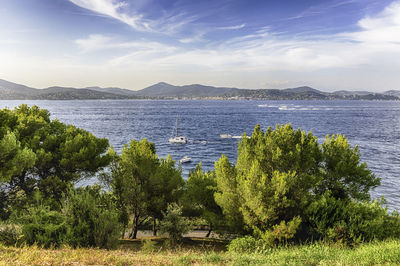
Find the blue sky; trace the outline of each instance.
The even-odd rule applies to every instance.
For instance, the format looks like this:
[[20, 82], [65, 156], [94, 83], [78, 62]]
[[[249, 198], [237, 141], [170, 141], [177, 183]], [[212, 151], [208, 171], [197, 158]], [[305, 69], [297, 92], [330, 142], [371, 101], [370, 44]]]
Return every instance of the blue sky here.
[[219, 86], [228, 86], [246, 88], [281, 88], [307, 85], [327, 91], [342, 89], [381, 91], [400, 88], [400, 1], [386, 0], [263, 0], [213, 0], [192, 1], [186, 0], [135, 0], [0, 0], [0, 78], [40, 88], [55, 85], [81, 87], [96, 85], [104, 87], [117, 86], [136, 90], [163, 81], [178, 85], [197, 83]]

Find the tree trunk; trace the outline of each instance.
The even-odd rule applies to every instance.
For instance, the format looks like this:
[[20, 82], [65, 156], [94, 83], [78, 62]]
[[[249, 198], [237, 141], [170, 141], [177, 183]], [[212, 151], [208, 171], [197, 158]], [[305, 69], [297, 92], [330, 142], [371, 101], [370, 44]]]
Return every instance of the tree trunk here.
[[154, 216], [153, 221], [153, 236], [157, 236], [156, 220], [156, 219]]
[[206, 238], [210, 237], [210, 235], [212, 231], [212, 226], [210, 223], [209, 228], [209, 230], [207, 234], [206, 233]]
[[123, 226], [122, 235], [122, 239], [126, 238], [125, 237], [126, 229], [126, 225]]
[[136, 239], [138, 230], [137, 226], [135, 226], [133, 234], [132, 239]]
[[136, 239], [137, 234], [138, 230], [138, 222], [139, 220], [136, 216], [133, 221], [133, 225], [132, 230], [130, 237], [132, 239]]

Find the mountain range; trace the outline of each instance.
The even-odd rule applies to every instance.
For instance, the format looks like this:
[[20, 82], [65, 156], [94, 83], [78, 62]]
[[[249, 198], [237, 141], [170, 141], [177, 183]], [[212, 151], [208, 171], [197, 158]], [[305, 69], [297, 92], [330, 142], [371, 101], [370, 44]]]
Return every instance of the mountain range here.
[[66, 100], [89, 99], [251, 99], [274, 100], [338, 100], [342, 99], [359, 100], [400, 100], [400, 90], [392, 90], [381, 93], [376, 93], [365, 91], [337, 91], [330, 93], [321, 91], [307, 86], [283, 89], [243, 89], [223, 87], [216, 87], [197, 84], [177, 86], [162, 82], [153, 85], [140, 90], [136, 91], [114, 87], [103, 88], [94, 86], [94, 87], [79, 88], [61, 87], [56, 86], [42, 89], [34, 88], [0, 79], [0, 100], [18, 100], [22, 99], [43, 100]]

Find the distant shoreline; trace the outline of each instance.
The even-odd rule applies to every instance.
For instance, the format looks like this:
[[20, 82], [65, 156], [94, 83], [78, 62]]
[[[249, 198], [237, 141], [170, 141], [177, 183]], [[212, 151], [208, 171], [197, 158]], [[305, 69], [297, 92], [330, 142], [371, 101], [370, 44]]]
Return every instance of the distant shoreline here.
[[400, 100], [400, 90], [391, 90], [380, 93], [365, 91], [349, 91], [343, 90], [331, 92], [325, 92], [306, 86], [282, 89], [245, 89], [209, 86], [199, 84], [195, 84], [180, 86], [173, 85], [163, 82], [158, 83], [143, 89], [135, 91], [116, 87], [101, 88], [96, 86], [83, 88], [62, 87], [56, 86], [43, 89], [38, 89], [0, 79], [0, 100], [125, 100], [129, 99], [142, 100], [386, 100]]

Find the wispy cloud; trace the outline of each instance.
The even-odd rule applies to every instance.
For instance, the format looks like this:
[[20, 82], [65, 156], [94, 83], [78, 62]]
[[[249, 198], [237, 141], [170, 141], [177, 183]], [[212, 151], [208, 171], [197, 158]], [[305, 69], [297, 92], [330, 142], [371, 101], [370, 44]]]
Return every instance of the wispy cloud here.
[[[145, 12], [135, 9], [134, 3], [130, 3], [118, 0], [68, 0], [72, 3], [80, 7], [100, 15], [112, 18], [130, 26], [132, 28], [137, 31], [155, 33], [172, 36], [183, 43], [190, 43], [196, 41], [203, 41], [202, 37], [209, 32], [220, 30], [236, 30], [244, 28], [246, 24], [242, 24], [222, 27], [206, 26], [203, 24], [196, 25], [196, 21], [203, 17], [211, 14], [217, 10], [208, 10], [189, 13], [179, 8], [169, 11], [163, 10], [156, 18], [152, 18]], [[141, 9], [146, 9], [145, 4], [141, 4]]]
[[133, 5], [137, 3], [129, 3], [124, 1], [112, 0], [68, 0], [78, 6], [104, 16], [115, 19], [129, 26], [137, 31], [142, 32], [156, 33], [166, 35], [173, 35], [181, 31], [183, 28], [199, 18], [199, 15], [191, 15], [181, 11], [164, 12], [161, 16], [157, 16], [157, 19], [151, 19], [147, 17], [145, 13], [135, 9]]
[[239, 69], [245, 70], [284, 71], [312, 71], [331, 68], [352, 68], [372, 64], [377, 64], [376, 58], [381, 58], [381, 62], [388, 62], [385, 58], [400, 56], [400, 2], [395, 2], [379, 14], [373, 17], [365, 17], [358, 22], [360, 27], [359, 31], [321, 36], [314, 40], [276, 35], [267, 26], [252, 33], [220, 42], [213, 42], [202, 48], [194, 48], [184, 45], [192, 40], [181, 40], [182, 45], [168, 45], [152, 41], [128, 42], [120, 42], [110, 37], [93, 35], [85, 40], [77, 40], [76, 43], [83, 49], [118, 49], [125, 48], [129, 50], [125, 55], [112, 58], [109, 62], [112, 66], [121, 65], [134, 67], [146, 65], [155, 69], [168, 67], [178, 70], [188, 66], [218, 70]]
[[110, 0], [69, 0], [76, 5], [94, 12], [113, 18], [130, 26], [134, 29], [140, 31], [153, 31], [149, 24], [148, 20], [144, 19], [142, 15], [133, 13], [134, 14], [129, 14], [126, 8], [128, 5], [128, 3], [124, 1]]
[[340, 0], [338, 1], [324, 1], [323, 4], [319, 4], [311, 6], [297, 15], [291, 17], [285, 18], [282, 20], [287, 20], [300, 19], [313, 16], [317, 16], [331, 11], [332, 9], [341, 7], [346, 5], [355, 4], [361, 1], [359, 0]]
[[218, 27], [215, 29], [222, 30], [236, 30], [244, 28], [247, 25], [243, 23], [244, 24], [229, 26], [222, 27]]

